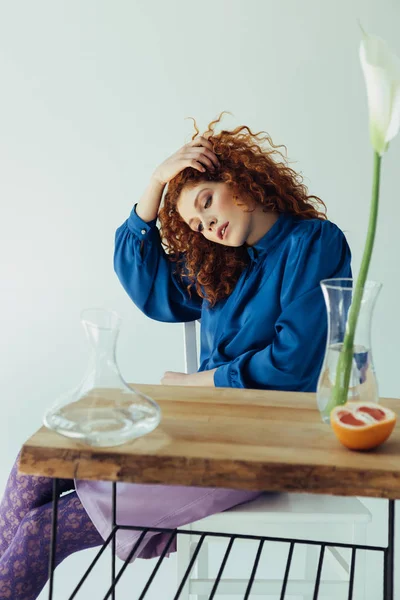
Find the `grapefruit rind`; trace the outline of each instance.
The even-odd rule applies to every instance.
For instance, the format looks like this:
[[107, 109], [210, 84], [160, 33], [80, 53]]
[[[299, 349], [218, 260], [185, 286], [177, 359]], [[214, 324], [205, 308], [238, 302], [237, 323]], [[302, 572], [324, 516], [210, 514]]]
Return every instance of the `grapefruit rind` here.
[[[376, 403], [360, 402], [349, 402], [344, 405], [337, 406], [331, 411], [330, 420], [332, 428], [336, 436], [341, 443], [348, 448], [354, 450], [367, 450], [375, 448], [388, 439], [394, 428], [397, 418], [395, 413], [391, 410]], [[379, 413], [380, 418], [374, 418], [374, 416], [362, 410], [364, 408], [372, 413]], [[346, 419], [350, 421], [356, 420], [357, 424], [343, 422], [342, 419]]]

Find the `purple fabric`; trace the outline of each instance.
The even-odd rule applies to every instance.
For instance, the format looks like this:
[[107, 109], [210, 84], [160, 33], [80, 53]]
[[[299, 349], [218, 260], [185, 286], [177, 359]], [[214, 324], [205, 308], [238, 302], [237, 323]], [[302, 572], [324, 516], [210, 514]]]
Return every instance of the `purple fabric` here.
[[[210, 515], [221, 512], [239, 504], [255, 499], [261, 492], [216, 488], [117, 483], [117, 524], [150, 527], [177, 528]], [[112, 530], [112, 483], [101, 481], [75, 480], [76, 491], [82, 503], [96, 527], [105, 540]], [[136, 558], [151, 558], [160, 555], [170, 535], [151, 532], [146, 535], [130, 563]], [[122, 560], [126, 560], [132, 547], [140, 536], [141, 531], [118, 530], [116, 538], [116, 553]], [[176, 551], [176, 539], [169, 550]]]
[[[8, 479], [5, 492], [0, 505], [0, 598], [14, 600], [36, 600], [48, 579], [48, 571], [52, 514], [52, 479], [44, 477], [37, 477], [18, 474], [18, 455]], [[75, 491], [73, 491], [59, 498], [56, 557], [56, 565], [60, 564], [69, 555], [80, 550], [101, 545], [103, 540], [84, 509]], [[61, 493], [73, 490], [74, 481], [60, 479]]]

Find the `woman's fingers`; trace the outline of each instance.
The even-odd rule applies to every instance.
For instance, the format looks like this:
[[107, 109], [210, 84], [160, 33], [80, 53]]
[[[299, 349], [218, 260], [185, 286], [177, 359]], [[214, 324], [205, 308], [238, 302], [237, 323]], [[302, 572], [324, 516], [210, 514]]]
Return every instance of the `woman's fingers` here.
[[218, 168], [220, 164], [218, 159], [214, 152], [207, 149], [203, 147], [188, 147], [183, 149], [183, 153], [185, 156], [194, 157], [200, 160], [200, 156], [205, 156]]
[[187, 167], [192, 167], [201, 172], [205, 172], [207, 167], [212, 173], [220, 164], [218, 158], [213, 151], [211, 142], [202, 136], [183, 146], [156, 168], [153, 175], [156, 180], [164, 184], [168, 183], [172, 179], [181, 171]]
[[187, 145], [188, 148], [199, 149], [204, 153], [208, 155], [211, 160], [213, 161], [216, 166], [219, 166], [219, 162], [217, 157], [214, 152], [212, 144], [205, 138], [200, 136], [194, 140]]
[[209, 157], [205, 152], [187, 151], [189, 152], [185, 153], [185, 158], [191, 159], [195, 159], [195, 160], [204, 164], [209, 167], [213, 170], [215, 169], [215, 162], [213, 162], [212, 157]]
[[182, 161], [183, 165], [182, 170], [187, 167], [192, 167], [199, 171], [203, 172], [207, 171], [203, 164], [197, 160], [193, 158], [185, 158], [187, 159], [182, 159]]
[[208, 139], [203, 136], [198, 136], [193, 140], [186, 145], [194, 147], [201, 146], [203, 146], [213, 151], [213, 147], [211, 143]]

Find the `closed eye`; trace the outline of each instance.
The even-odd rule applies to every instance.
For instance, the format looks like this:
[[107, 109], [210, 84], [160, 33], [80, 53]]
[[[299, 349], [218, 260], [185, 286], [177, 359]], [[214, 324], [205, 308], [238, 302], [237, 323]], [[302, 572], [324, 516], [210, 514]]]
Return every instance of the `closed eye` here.
[[[209, 196], [206, 201], [204, 205], [204, 209], [206, 209], [210, 207], [212, 202], [212, 196]], [[203, 231], [203, 227], [202, 223], [200, 223], [197, 229], [198, 232], [202, 232]]]

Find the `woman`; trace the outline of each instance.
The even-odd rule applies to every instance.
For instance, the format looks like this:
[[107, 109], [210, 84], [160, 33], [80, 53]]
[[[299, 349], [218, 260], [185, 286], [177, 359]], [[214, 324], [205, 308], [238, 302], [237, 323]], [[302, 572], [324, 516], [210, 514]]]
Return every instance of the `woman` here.
[[[298, 175], [283, 162], [276, 162], [274, 154], [279, 154], [269, 137], [253, 133], [246, 126], [216, 134], [214, 128], [219, 119], [211, 123], [204, 137], [198, 135], [156, 169], [142, 198], [116, 232], [114, 266], [121, 283], [135, 304], [148, 316], [161, 321], [180, 322], [201, 319], [201, 364], [198, 372], [193, 374], [167, 372], [161, 382], [167, 385], [200, 385], [302, 391], [315, 391], [326, 343], [326, 314], [319, 282], [324, 278], [351, 277], [350, 251], [343, 233], [317, 208], [324, 203], [316, 196], [309, 196]], [[17, 475], [17, 457], [0, 509], [1, 538], [0, 545], [0, 597], [26, 600], [35, 599], [46, 582], [51, 515], [51, 479]], [[256, 498], [259, 492], [226, 489], [128, 484], [117, 485], [117, 524], [174, 528]], [[61, 497], [59, 507], [57, 565], [72, 552], [102, 544], [111, 531], [111, 483], [79, 480], [62, 480], [62, 491], [75, 490]], [[161, 554], [167, 536], [149, 533], [134, 556], [149, 558]], [[117, 555], [124, 560], [139, 536], [139, 532], [119, 531], [117, 535]], [[161, 223], [161, 236], [156, 224], [157, 216]], [[166, 186], [164, 205], [159, 209]]]

